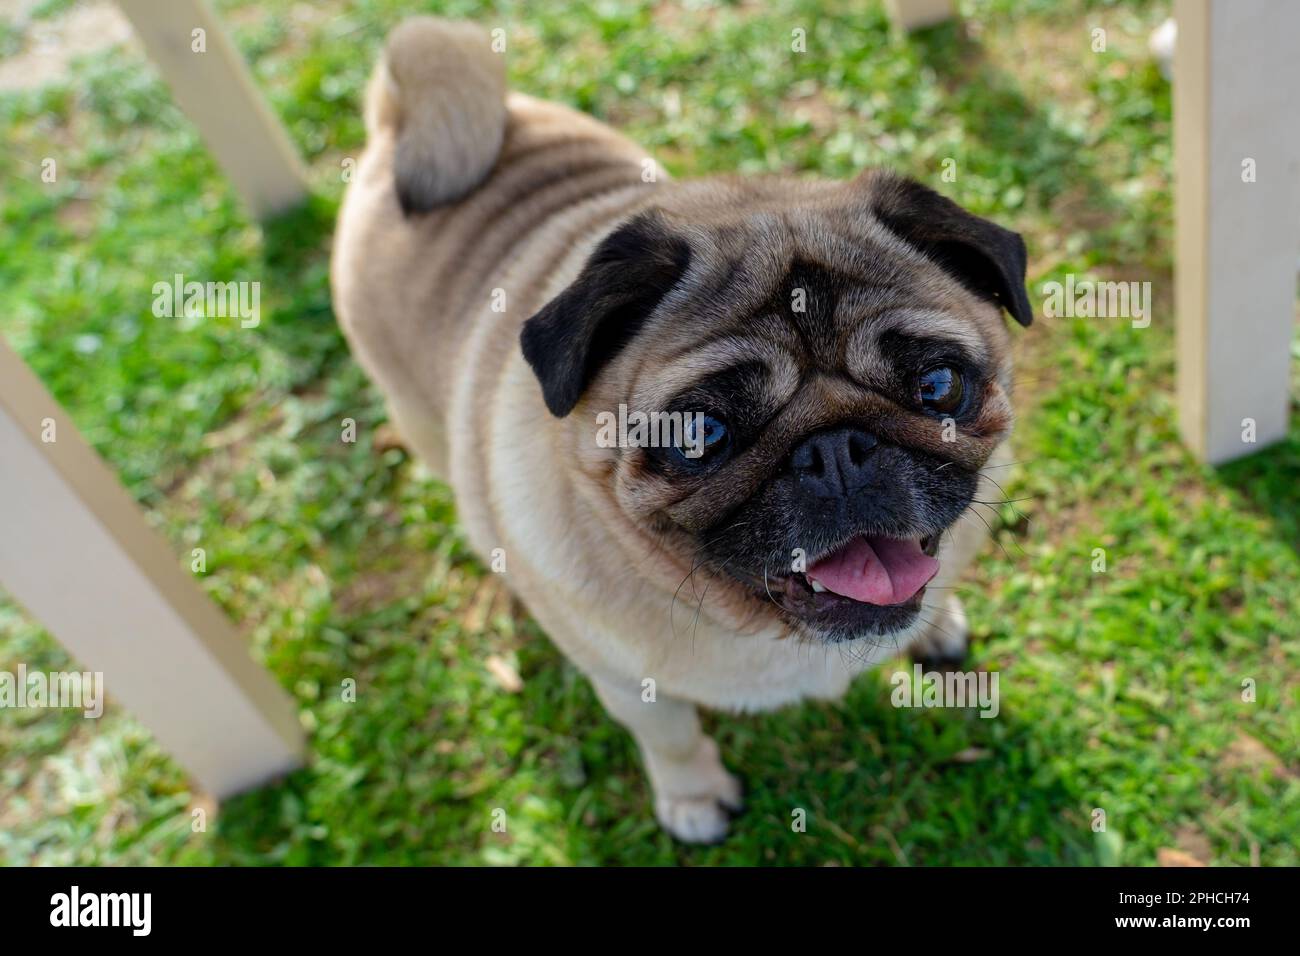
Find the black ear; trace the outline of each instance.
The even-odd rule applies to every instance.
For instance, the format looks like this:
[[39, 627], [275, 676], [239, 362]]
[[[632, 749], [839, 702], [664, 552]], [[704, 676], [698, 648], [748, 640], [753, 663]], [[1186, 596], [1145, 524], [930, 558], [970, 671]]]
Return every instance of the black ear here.
[[932, 259], [972, 292], [1002, 307], [1022, 326], [1030, 326], [1032, 319], [1032, 308], [1025, 290], [1027, 259], [1026, 247], [1020, 235], [975, 215], [938, 193], [918, 183], [892, 173], [875, 171], [867, 175], [871, 212], [882, 224]]
[[690, 260], [690, 248], [685, 240], [671, 233], [660, 214], [653, 211], [636, 216], [607, 236], [593, 253], [574, 282], [524, 324], [520, 339], [523, 353], [540, 382], [547, 407], [558, 418], [570, 413], [594, 376], [635, 335], [650, 314], [686, 271]]

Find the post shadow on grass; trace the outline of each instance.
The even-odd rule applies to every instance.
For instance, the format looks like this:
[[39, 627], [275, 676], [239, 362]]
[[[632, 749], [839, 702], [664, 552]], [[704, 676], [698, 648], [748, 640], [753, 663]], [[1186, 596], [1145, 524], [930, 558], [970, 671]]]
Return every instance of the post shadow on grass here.
[[[573, 799], [588, 808], [611, 795], [601, 776], [619, 776], [620, 801], [599, 810], [605, 825], [571, 827], [567, 840], [570, 858], [634, 864], [747, 865], [886, 865], [1093, 864], [1105, 859], [1089, 826], [1087, 797], [1073, 790], [1050, 768], [1050, 757], [1065, 742], [1041, 739], [1041, 731], [1006, 711], [994, 719], [981, 719], [973, 711], [902, 709], [891, 707], [888, 678], [877, 672], [861, 676], [841, 703], [811, 702], [758, 716], [705, 715], [706, 729], [717, 737], [726, 763], [745, 780], [746, 806], [722, 846], [692, 847], [676, 843], [653, 824], [649, 787], [632, 740], [613, 726], [609, 767], [592, 771], [589, 791]], [[595, 734], [608, 735], [613, 723], [598, 710], [590, 712]], [[975, 762], [960, 762], [974, 752]]]
[[1290, 432], [1285, 440], [1247, 457], [1225, 464], [1217, 469], [1217, 479], [1237, 492], [1257, 513], [1270, 517], [1280, 538], [1300, 554], [1300, 404], [1292, 402]]
[[952, 20], [911, 35], [909, 39], [923, 62], [934, 71], [952, 107], [951, 114], [960, 119], [964, 137], [983, 144], [989, 150], [1013, 160], [1018, 182], [1028, 196], [1040, 196], [1045, 207], [1058, 195], [1074, 185], [1083, 185], [1091, 199], [1109, 201], [1109, 194], [1096, 177], [1077, 140], [1052, 124], [1044, 111], [1026, 98], [1018, 82], [990, 61], [983, 46], [970, 37], [961, 21]]
[[[859, 677], [841, 702], [808, 702], [766, 714], [734, 716], [703, 711], [704, 729], [718, 740], [726, 765], [744, 780], [747, 805], [722, 845], [698, 847], [677, 843], [654, 822], [650, 788], [635, 742], [603, 710], [586, 680], [578, 677], [567, 708], [574, 723], [561, 729], [583, 761], [579, 785], [551, 773], [534, 781], [533, 794], [563, 804], [564, 832], [553, 834], [573, 862], [637, 865], [781, 865], [1094, 864], [1108, 859], [1087, 818], [1092, 798], [1053, 769], [1053, 755], [1073, 742], [1045, 736], [1043, 727], [1019, 717], [1005, 699], [998, 717], [983, 719], [973, 710], [895, 708], [888, 679], [896, 664], [889, 664]], [[542, 726], [553, 707], [551, 683], [571, 667], [548, 642], [531, 647], [521, 705], [530, 725]], [[910, 661], [897, 665], [911, 674]]]
[[314, 381], [327, 369], [347, 355], [346, 345], [334, 317], [329, 279], [330, 240], [333, 234], [338, 208], [337, 201], [313, 193], [298, 207], [263, 223], [262, 280], [266, 304], [272, 306], [258, 330], [264, 341], [292, 359], [296, 370], [295, 380], [303, 383]]
[[[1134, 223], [1125, 203], [1098, 174], [1092, 148], [1052, 121], [1047, 111], [1026, 96], [1018, 80], [989, 60], [984, 47], [968, 34], [966, 26], [958, 18], [909, 34], [907, 41], [915, 47], [921, 60], [934, 71], [952, 106], [950, 115], [960, 120], [964, 137], [981, 144], [992, 155], [1006, 158], [998, 172], [1013, 171], [1015, 185], [1024, 192], [1026, 207], [1035, 204], [1045, 211], [1053, 211], [1053, 204], [1067, 200], [1075, 222], [1061, 224], [1089, 231], [1089, 264], [1131, 265], [1134, 255], [1144, 259], [1157, 244], [1160, 221]], [[1015, 211], [1002, 211], [998, 215], [1013, 227]], [[1134, 83], [1155, 79], [1134, 78]]]

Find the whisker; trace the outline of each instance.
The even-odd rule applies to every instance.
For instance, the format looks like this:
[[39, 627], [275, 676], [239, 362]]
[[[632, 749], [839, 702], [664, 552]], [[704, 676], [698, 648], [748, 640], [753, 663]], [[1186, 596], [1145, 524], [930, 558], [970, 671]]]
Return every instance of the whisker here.
[[[1031, 519], [1020, 509], [1013, 507], [1013, 510], [1020, 520], [1024, 521], [1027, 526], [1033, 525]], [[991, 477], [986, 475], [981, 475], [981, 477], [987, 480], [995, 486], [1004, 495], [1008, 494], [1001, 484]]]
[[983, 523], [991, 538], [999, 547], [1008, 561], [1015, 561], [1007, 551], [1005, 547], [997, 537], [992, 528], [984, 518], [977, 510], [969, 509], [968, 513], [975, 515]]

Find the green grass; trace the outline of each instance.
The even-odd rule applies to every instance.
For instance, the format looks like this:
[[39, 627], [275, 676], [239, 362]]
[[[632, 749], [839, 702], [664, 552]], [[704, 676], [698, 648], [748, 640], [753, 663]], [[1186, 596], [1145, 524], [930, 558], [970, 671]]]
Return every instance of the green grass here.
[[[0, 97], [0, 330], [40, 375], [187, 564], [192, 547], [207, 550], [203, 585], [294, 699], [311, 741], [307, 768], [226, 805], [206, 832], [191, 832], [192, 784], [137, 722], [115, 705], [95, 724], [59, 711], [0, 711], [0, 861], [8, 863], [1153, 864], [1161, 848], [1180, 847], [1215, 865], [1300, 865], [1300, 429], [1284, 444], [1218, 472], [1195, 464], [1177, 442], [1172, 397], [1170, 92], [1145, 55], [1146, 36], [1168, 11], [1162, 3], [965, 2], [966, 26], [947, 24], [906, 41], [892, 35], [881, 11], [858, 2], [500, 4], [487, 13], [464, 1], [435, 8], [507, 28], [514, 85], [585, 108], [648, 145], [678, 177], [741, 169], [847, 176], [866, 164], [891, 164], [1027, 235], [1033, 287], [1066, 273], [1152, 280], [1159, 308], [1149, 330], [1118, 320], [1041, 320], [1022, 333], [1017, 460], [1003, 484], [1017, 502], [988, 515], [998, 538], [968, 579], [976, 665], [1001, 671], [1001, 716], [891, 708], [887, 668], [859, 680], [845, 700], [755, 717], [708, 717], [728, 762], [746, 776], [749, 808], [722, 847], [682, 848], [656, 828], [634, 745], [602, 712], [589, 686], [466, 551], [449, 494], [398, 450], [373, 448], [384, 405], [349, 357], [331, 317], [326, 261], [343, 160], [360, 149], [359, 95], [384, 32], [419, 4], [389, 0], [314, 3], [219, 2], [261, 86], [310, 164], [317, 197], [308, 209], [264, 232], [249, 223], [211, 159], [145, 61], [117, 50], [86, 59], [61, 88]], [[174, 275], [262, 282], [262, 326], [153, 318], [151, 286]], [[69, 669], [68, 655], [10, 604], [0, 604], [0, 668]], [[521, 694], [503, 692], [484, 665], [493, 653], [513, 662], [525, 681]], [[1108, 52], [1092, 54], [1090, 28], [1107, 27]], [[58, 182], [41, 183], [40, 161], [57, 158]], [[789, 52], [793, 28], [807, 30], [808, 53]], [[339, 440], [345, 417], [359, 423], [355, 445]], [[957, 181], [939, 182], [944, 158], [957, 160]], [[792, 810], [807, 810], [807, 833], [791, 832]], [[507, 833], [492, 832], [493, 809], [508, 812]], [[1106, 810], [1107, 832], [1092, 832], [1092, 809]], [[1096, 547], [1107, 549], [1107, 572], [1091, 571]], [[1241, 701], [1242, 679], [1257, 682], [1256, 702]], [[357, 682], [356, 702], [341, 699], [347, 678]]]

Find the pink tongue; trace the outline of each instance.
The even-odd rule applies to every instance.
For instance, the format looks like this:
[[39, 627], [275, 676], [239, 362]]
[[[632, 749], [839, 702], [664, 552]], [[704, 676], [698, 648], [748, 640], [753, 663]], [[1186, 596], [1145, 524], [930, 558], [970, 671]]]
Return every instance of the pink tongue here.
[[815, 564], [807, 570], [808, 579], [817, 581], [830, 591], [855, 600], [876, 605], [899, 604], [910, 599], [936, 575], [940, 562], [922, 551], [918, 539], [900, 540], [878, 537], [860, 537]]

